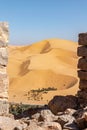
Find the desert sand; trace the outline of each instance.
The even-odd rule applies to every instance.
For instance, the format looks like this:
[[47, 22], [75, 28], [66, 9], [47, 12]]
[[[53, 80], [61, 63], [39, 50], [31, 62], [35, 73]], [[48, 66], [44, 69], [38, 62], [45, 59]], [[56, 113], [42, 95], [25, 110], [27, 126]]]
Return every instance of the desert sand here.
[[[23, 46], [10, 46], [10, 44], [8, 48], [9, 54], [9, 58], [7, 72], [8, 70], [9, 80], [9, 101], [15, 102], [19, 102], [33, 104], [45, 104], [55, 95], [71, 95], [69, 94], [75, 95], [78, 89], [78, 85], [77, 68], [77, 63], [78, 59], [76, 51], [77, 51], [77, 43], [70, 41], [66, 40], [54, 39], [50, 39], [35, 43], [31, 45]], [[50, 87], [55, 89], [57, 90], [49, 91], [44, 92], [46, 93], [41, 92], [38, 94], [29, 92], [31, 91], [29, 90], [40, 90], [43, 88], [48, 88]]]

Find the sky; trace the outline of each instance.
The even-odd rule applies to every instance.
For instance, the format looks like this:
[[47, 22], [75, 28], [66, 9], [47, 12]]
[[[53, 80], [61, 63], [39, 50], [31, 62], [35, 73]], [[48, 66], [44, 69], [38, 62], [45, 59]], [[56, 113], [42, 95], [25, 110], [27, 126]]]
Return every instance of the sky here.
[[78, 39], [78, 33], [87, 32], [87, 0], [0, 0], [0, 21], [6, 21], [9, 23], [10, 35], [10, 44], [20, 45], [31, 44], [31, 43], [43, 40], [52, 38], [56, 38], [68, 40], [77, 41]]

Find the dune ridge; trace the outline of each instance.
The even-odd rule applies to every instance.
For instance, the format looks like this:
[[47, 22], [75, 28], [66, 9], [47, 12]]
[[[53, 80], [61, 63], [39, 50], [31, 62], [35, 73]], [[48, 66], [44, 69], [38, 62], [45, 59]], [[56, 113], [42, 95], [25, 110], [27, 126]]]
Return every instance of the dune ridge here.
[[[12, 101], [34, 103], [45, 103], [54, 95], [58, 93], [65, 95], [66, 94], [72, 94], [72, 90], [74, 95], [75, 94], [77, 90], [77, 87], [74, 87], [78, 85], [77, 70], [76, 72], [77, 66], [77, 60], [78, 58], [76, 54], [77, 47], [77, 43], [75, 43], [71, 41], [56, 39], [49, 39], [31, 45], [23, 46], [9, 46], [9, 57], [8, 72], [10, 80], [9, 95], [9, 100]], [[57, 88], [57, 91], [49, 92], [47, 94], [43, 95], [43, 100], [39, 101], [32, 101], [27, 99], [24, 95], [29, 91], [33, 89], [46, 88], [48, 88], [51, 87]], [[51, 93], [51, 97], [50, 95]]]

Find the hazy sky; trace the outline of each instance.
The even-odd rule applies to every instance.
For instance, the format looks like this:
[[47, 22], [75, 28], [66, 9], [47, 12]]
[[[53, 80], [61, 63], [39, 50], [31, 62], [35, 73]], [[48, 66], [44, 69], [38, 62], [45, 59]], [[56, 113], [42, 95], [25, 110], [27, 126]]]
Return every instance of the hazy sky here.
[[66, 39], [70, 40], [77, 41], [77, 39], [78, 33], [83, 32], [87, 32], [87, 0], [0, 0], [0, 21], [7, 21], [9, 22], [10, 30], [10, 43], [13, 44], [27, 44], [45, 39], [52, 38], [57, 38]]

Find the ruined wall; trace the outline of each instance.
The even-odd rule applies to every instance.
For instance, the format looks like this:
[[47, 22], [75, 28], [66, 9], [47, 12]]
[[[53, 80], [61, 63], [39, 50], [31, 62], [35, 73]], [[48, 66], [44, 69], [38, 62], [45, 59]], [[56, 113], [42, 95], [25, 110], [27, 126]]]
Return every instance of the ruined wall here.
[[8, 60], [8, 53], [7, 49], [8, 41], [9, 32], [8, 27], [8, 23], [4, 22], [0, 22], [0, 114], [3, 113], [7, 113], [8, 111], [8, 102], [7, 104], [8, 98], [8, 76], [6, 71]]
[[78, 77], [80, 78], [79, 85], [79, 89], [80, 89], [77, 94], [78, 94], [79, 100], [80, 103], [82, 107], [87, 105], [87, 33], [83, 33], [79, 34], [78, 44], [79, 44], [77, 51], [77, 55], [79, 56], [78, 67], [79, 71], [78, 69]]

